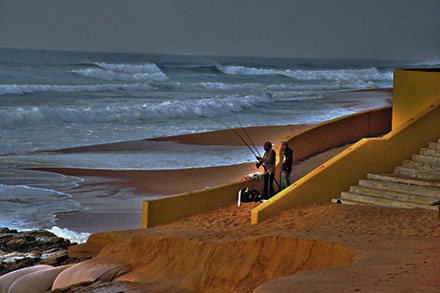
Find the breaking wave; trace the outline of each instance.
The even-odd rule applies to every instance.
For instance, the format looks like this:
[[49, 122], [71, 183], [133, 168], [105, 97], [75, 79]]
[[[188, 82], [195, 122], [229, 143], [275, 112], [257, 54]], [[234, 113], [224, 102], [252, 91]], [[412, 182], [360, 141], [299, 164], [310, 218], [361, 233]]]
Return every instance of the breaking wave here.
[[70, 195], [50, 189], [33, 187], [22, 185], [6, 185], [0, 184], [0, 224], [3, 226], [22, 229], [31, 229], [37, 227], [47, 227], [53, 225], [56, 220], [56, 213], [64, 212], [68, 212], [81, 209], [78, 202], [71, 200]]
[[251, 83], [235, 84], [219, 82], [201, 82], [199, 83], [194, 84], [194, 86], [198, 86], [209, 89], [224, 90], [249, 89], [262, 88], [262, 85], [257, 83]]
[[136, 84], [101, 84], [79, 85], [52, 85], [22, 84], [0, 84], [0, 95], [21, 95], [42, 92], [95, 92], [99, 91], [138, 90], [149, 90], [153, 88], [148, 84], [134, 83]]
[[272, 95], [268, 94], [253, 94], [245, 96], [234, 96], [223, 98], [201, 98], [182, 100], [168, 100], [160, 102], [135, 102], [131, 104], [125, 104], [115, 103], [102, 106], [77, 106], [73, 107], [65, 106], [61, 107], [47, 106], [16, 107], [15, 109], [0, 109], [0, 123], [4, 125], [13, 125], [24, 124], [31, 125], [51, 122], [83, 123], [81, 124], [111, 122], [126, 123], [161, 119], [184, 118], [211, 117], [217, 116], [234, 111], [241, 111], [246, 108], [251, 108], [257, 104], [274, 102]]
[[160, 72], [156, 72], [150, 73], [146, 72], [134, 73], [127, 73], [121, 72], [102, 69], [88, 68], [89, 69], [73, 70], [72, 72], [79, 75], [86, 77], [97, 79], [107, 80], [126, 81], [139, 82], [144, 81], [142, 82], [155, 81], [163, 81], [169, 79], [164, 73]]
[[392, 80], [393, 76], [392, 72], [389, 71], [383, 72], [374, 67], [361, 69], [334, 69], [322, 70], [288, 69], [284, 70], [265, 68], [258, 68], [242, 66], [236, 66], [230, 65], [226, 66], [218, 65], [217, 67], [222, 73], [233, 75], [280, 75], [301, 80], [329, 80], [333, 81], [342, 80]]
[[436, 68], [440, 67], [440, 60], [429, 60], [431, 61], [425, 60], [427, 61], [418, 62], [410, 64], [410, 66], [417, 67], [421, 66], [422, 67], [432, 67]]
[[358, 80], [346, 81], [342, 80], [340, 81], [335, 81], [331, 83], [319, 84], [295, 84], [291, 83], [271, 84], [267, 85], [256, 83], [249, 83], [237, 84], [218, 82], [204, 82], [193, 84], [193, 86], [207, 88], [205, 89], [224, 90], [284, 90], [295, 91], [299, 90], [306, 91], [328, 91], [333, 90], [356, 89], [360, 89], [375, 88], [379, 86], [375, 82], [367, 80]]
[[152, 63], [142, 64], [113, 64], [107, 63], [97, 62], [93, 64], [105, 70], [124, 72], [125, 73], [163, 73], [156, 64]]
[[90, 67], [89, 68], [73, 70], [71, 72], [85, 77], [104, 80], [111, 80], [133, 82], [163, 81], [168, 80], [168, 76], [160, 70], [160, 69], [155, 63], [137, 64], [126, 64], [122, 63], [118, 64], [98, 62], [87, 65]]
[[62, 238], [69, 239], [72, 243], [76, 243], [80, 244], [86, 242], [91, 233], [85, 232], [77, 232], [70, 230], [66, 228], [60, 228], [56, 226], [53, 226], [52, 228], [47, 231], [51, 232], [57, 236]]

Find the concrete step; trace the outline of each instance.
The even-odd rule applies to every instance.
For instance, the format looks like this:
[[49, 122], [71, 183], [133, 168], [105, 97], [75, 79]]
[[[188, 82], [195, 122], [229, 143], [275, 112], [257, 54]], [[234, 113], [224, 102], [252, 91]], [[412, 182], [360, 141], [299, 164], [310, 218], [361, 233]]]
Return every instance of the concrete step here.
[[393, 199], [398, 200], [409, 202], [425, 204], [430, 205], [431, 203], [440, 199], [440, 197], [428, 197], [419, 195], [409, 194], [397, 191], [392, 191], [372, 188], [360, 186], [351, 186], [349, 191], [353, 193], [372, 196], [389, 199]]
[[430, 142], [429, 144], [429, 148], [432, 149], [440, 150], [440, 142]]
[[359, 194], [351, 192], [341, 192], [341, 199], [356, 201], [376, 205], [388, 207], [401, 208], [420, 208], [437, 210], [437, 207], [428, 205], [426, 204], [409, 202], [393, 199], [378, 197], [367, 195]]
[[440, 182], [438, 181], [427, 180], [419, 179], [402, 175], [398, 174], [368, 174], [367, 177], [369, 179], [381, 181], [386, 181], [396, 183], [400, 183], [409, 185], [413, 185], [427, 187], [435, 187], [440, 188]]
[[420, 170], [407, 168], [398, 166], [394, 168], [394, 173], [416, 178], [427, 180], [435, 180], [440, 181], [440, 172]]
[[388, 191], [399, 192], [414, 195], [418, 195], [430, 198], [433, 201], [440, 199], [440, 188], [434, 187], [424, 187], [415, 185], [411, 185], [400, 183], [396, 183], [388, 181], [384, 181], [367, 179], [362, 179], [358, 182], [360, 187], [364, 187], [383, 190]]
[[405, 160], [402, 165], [402, 167], [413, 169], [423, 170], [427, 171], [440, 172], [440, 166], [417, 162], [412, 160]]
[[417, 162], [422, 163], [438, 166], [440, 166], [440, 157], [428, 156], [417, 154], [413, 155], [412, 156], [412, 160]]
[[333, 198], [332, 201], [332, 203], [336, 204], [340, 204], [357, 205], [371, 205], [361, 202], [350, 200], [339, 198]]
[[440, 150], [433, 149], [427, 148], [421, 148], [420, 153], [422, 155], [432, 156], [436, 157], [440, 157]]

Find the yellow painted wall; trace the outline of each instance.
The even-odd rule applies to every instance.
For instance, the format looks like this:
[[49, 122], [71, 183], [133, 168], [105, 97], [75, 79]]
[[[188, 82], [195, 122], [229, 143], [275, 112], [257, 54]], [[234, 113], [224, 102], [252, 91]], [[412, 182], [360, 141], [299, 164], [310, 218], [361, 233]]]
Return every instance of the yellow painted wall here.
[[260, 190], [262, 184], [261, 180], [258, 181], [252, 180], [246, 181], [239, 181], [215, 187], [207, 190], [185, 193], [178, 195], [152, 200], [143, 200], [142, 224], [142, 228], [146, 228], [173, 221], [183, 217], [202, 213], [220, 207], [230, 204], [237, 200], [238, 191], [244, 187]]
[[[294, 158], [295, 162], [305, 159], [317, 153], [337, 147], [347, 143], [355, 142], [366, 137], [372, 137], [382, 135], [388, 133], [391, 129], [391, 123], [392, 107], [385, 107], [383, 108], [366, 111], [339, 118], [322, 123], [297, 135], [284, 139], [294, 151]], [[277, 178], [279, 178], [283, 161], [277, 160]], [[280, 142], [275, 148], [278, 154], [282, 154]]]
[[[322, 151], [350, 142], [356, 141], [363, 137], [377, 135], [385, 133], [389, 131], [391, 127], [391, 107], [386, 107], [381, 109], [363, 112], [347, 116], [322, 123], [311, 129], [303, 132], [287, 140], [295, 151], [295, 159], [300, 160]], [[142, 228], [150, 227], [176, 220], [182, 217], [188, 216], [205, 212], [215, 208], [227, 205], [237, 200], [237, 191], [246, 186], [260, 190], [262, 186], [262, 182], [240, 181], [201, 191], [186, 193], [174, 196], [153, 200], [144, 200], [143, 206]], [[343, 133], [343, 135], [334, 135], [337, 133]]]
[[[426, 146], [428, 142], [437, 140], [440, 136], [440, 73], [412, 71], [397, 70], [394, 83], [395, 87], [393, 94], [397, 102], [396, 106], [402, 108], [393, 110], [393, 124], [393, 131], [382, 138], [363, 139], [296, 182], [265, 203], [252, 210], [251, 220], [252, 224], [256, 224], [281, 211], [297, 205], [312, 203], [321, 203], [330, 202], [332, 198], [339, 197], [341, 192], [348, 189], [350, 185], [357, 184], [358, 180], [365, 177], [369, 173], [384, 173], [391, 172], [396, 165], [400, 165], [405, 159], [409, 159], [411, 155], [418, 152], [420, 148]], [[422, 91], [427, 94], [427, 101], [423, 101], [424, 95], [415, 94], [421, 85], [429, 88]], [[412, 99], [413, 109], [409, 106], [412, 96], [417, 97]], [[426, 73], [427, 80], [423, 80]], [[408, 83], [415, 83], [411, 87]], [[437, 97], [436, 102], [431, 101]]]
[[416, 70], [394, 70], [394, 77], [393, 102], [393, 117], [392, 126], [393, 130], [396, 129], [406, 122], [410, 118], [440, 98], [440, 72]]

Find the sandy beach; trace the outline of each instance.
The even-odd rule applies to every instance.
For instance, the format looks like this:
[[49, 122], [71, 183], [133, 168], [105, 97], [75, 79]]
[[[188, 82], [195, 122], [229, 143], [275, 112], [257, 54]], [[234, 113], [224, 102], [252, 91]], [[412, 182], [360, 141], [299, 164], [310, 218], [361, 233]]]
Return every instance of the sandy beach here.
[[[206, 291], [215, 292], [230, 290], [238, 292], [268, 292], [331, 292], [335, 291], [350, 292], [436, 292], [440, 285], [438, 281], [440, 254], [438, 247], [439, 230], [437, 212], [418, 209], [393, 209], [369, 206], [352, 206], [327, 204], [293, 208], [259, 225], [251, 226], [249, 219], [250, 210], [257, 204], [251, 203], [238, 208], [234, 205], [218, 209], [209, 213], [188, 217], [172, 223], [149, 229], [94, 234], [88, 241], [88, 245], [103, 247], [98, 258], [121, 258], [134, 267], [133, 271], [117, 279], [139, 282], [128, 288], [151, 292], [175, 291], [190, 292], [202, 288]], [[284, 238], [296, 239], [297, 244], [291, 246], [291, 252], [297, 252], [299, 257], [308, 251], [309, 256], [300, 264], [292, 260], [291, 267], [272, 271], [264, 271], [269, 266], [284, 263], [274, 255], [272, 259], [263, 257], [254, 263], [253, 254], [261, 249], [271, 251], [282, 250]], [[232, 241], [250, 242], [245, 248], [236, 243], [242, 267], [249, 267], [249, 270], [240, 271], [232, 259], [226, 263], [221, 252]], [[218, 252], [210, 251], [210, 258], [200, 257], [195, 265], [186, 257], [180, 254], [187, 249], [192, 249], [192, 255], [203, 255], [207, 243], [214, 243]], [[199, 241], [196, 247], [184, 241]], [[263, 248], [258, 245], [259, 241], [268, 241]], [[148, 251], [154, 251], [154, 262], [149, 263], [152, 257]], [[318, 241], [313, 244], [314, 249], [309, 251], [311, 240]], [[229, 274], [240, 274], [240, 278], [231, 278]], [[292, 257], [285, 252], [284, 257]], [[215, 268], [215, 273], [210, 268]]]
[[[46, 168], [38, 170], [60, 173], [85, 179], [79, 186], [69, 191], [73, 199], [83, 206], [90, 207], [87, 211], [57, 214], [57, 226], [81, 232], [99, 232], [139, 228], [141, 221], [141, 205], [143, 199], [149, 199], [191, 191], [200, 190], [229, 182], [240, 180], [246, 175], [258, 171], [253, 163], [239, 165], [171, 170], [103, 170], [60, 168]], [[255, 144], [262, 144], [267, 139], [275, 142], [291, 133], [297, 133], [312, 126], [300, 125], [298, 126], [262, 127], [263, 136], [257, 127], [248, 129], [248, 133], [255, 136]], [[297, 180], [341, 151], [348, 146], [342, 146], [297, 163], [292, 173], [291, 180]], [[235, 135], [229, 131], [211, 132], [178, 137], [182, 141], [197, 141], [201, 144], [210, 144], [220, 136], [225, 137], [225, 141], [233, 145], [237, 139]], [[120, 151], [126, 148], [141, 148], [144, 141], [132, 141], [134, 142], [116, 143], [93, 147], [95, 151], [106, 150]]]

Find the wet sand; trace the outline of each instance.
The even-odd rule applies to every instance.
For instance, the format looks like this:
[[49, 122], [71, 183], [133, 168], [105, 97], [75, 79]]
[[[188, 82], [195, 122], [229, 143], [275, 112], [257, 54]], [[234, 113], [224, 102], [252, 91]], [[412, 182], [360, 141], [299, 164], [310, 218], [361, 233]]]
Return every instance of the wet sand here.
[[[90, 210], [71, 213], [57, 214], [57, 226], [70, 229], [79, 232], [99, 232], [139, 228], [141, 221], [141, 212], [142, 200], [149, 199], [196, 190], [202, 190], [209, 186], [214, 186], [242, 179], [244, 175], [258, 171], [252, 163], [230, 166], [176, 170], [103, 170], [56, 168], [58, 169], [39, 169], [46, 171], [56, 172], [62, 174], [80, 177], [85, 180], [76, 188], [69, 191], [73, 199], [83, 206], [90, 207]], [[336, 148], [315, 156], [299, 163], [295, 166], [291, 175], [291, 180], [297, 180], [311, 171], [347, 147], [347, 146]]]
[[[62, 228], [66, 228], [79, 232], [99, 232], [138, 228], [141, 223], [141, 215], [142, 200], [154, 198], [202, 189], [242, 179], [245, 175], [259, 171], [255, 167], [253, 163], [236, 165], [204, 168], [197, 168], [170, 170], [110, 170], [59, 168], [41, 168], [37, 170], [54, 172], [84, 178], [83, 182], [77, 187], [68, 191], [74, 201], [79, 202], [81, 206], [90, 208], [85, 211], [58, 214], [56, 225]], [[203, 145], [215, 145], [221, 142], [225, 145], [241, 145], [242, 143], [231, 130], [221, 130], [220, 131], [161, 138], [160, 140], [167, 140], [184, 143]], [[257, 145], [263, 144], [267, 139], [275, 143], [287, 136], [303, 131], [312, 125], [291, 125], [289, 126], [257, 127], [248, 128], [247, 131]], [[146, 145], [151, 146], [146, 139], [76, 148], [64, 149], [56, 152], [63, 153], [114, 152], [134, 151], [145, 150]], [[306, 167], [307, 171], [314, 167]], [[302, 167], [296, 172], [301, 173]], [[323, 158], [324, 162], [329, 158]]]
[[[231, 130], [222, 130], [183, 135], [137, 140], [111, 143], [55, 150], [54, 152], [61, 153], [78, 153], [101, 152], [111, 152], [134, 151], [144, 150], [152, 145], [147, 143], [152, 141], [163, 142], [169, 141], [188, 144], [199, 145], [239, 146], [243, 146], [243, 143], [237, 135]], [[246, 131], [256, 145], [262, 146], [267, 141], [275, 143], [286, 137], [294, 135], [313, 126], [311, 125], [304, 125], [269, 126], [247, 127]], [[242, 129], [235, 130], [248, 141]]]

